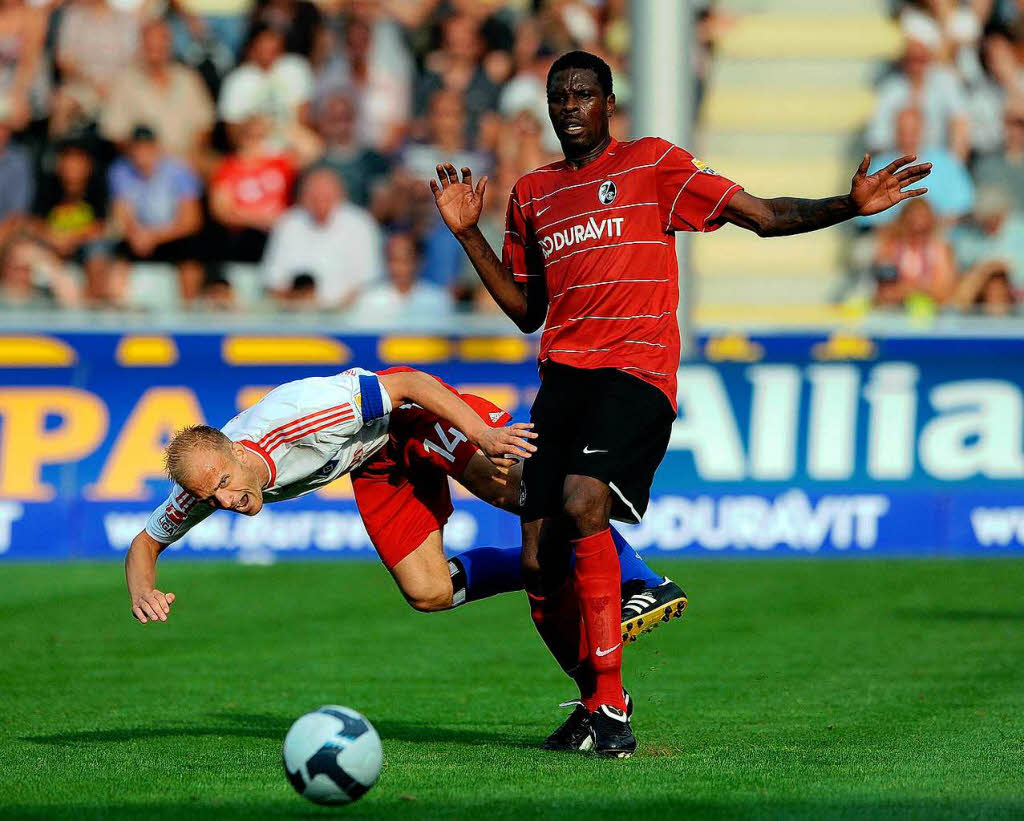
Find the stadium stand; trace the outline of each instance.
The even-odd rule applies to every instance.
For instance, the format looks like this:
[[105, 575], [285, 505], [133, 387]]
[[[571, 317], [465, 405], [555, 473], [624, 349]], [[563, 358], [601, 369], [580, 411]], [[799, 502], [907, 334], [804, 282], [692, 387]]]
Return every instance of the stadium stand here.
[[[543, 79], [552, 54], [578, 46], [608, 58], [616, 75], [618, 136], [630, 135], [629, 7], [625, 0], [517, 2], [481, 0], [178, 2], [165, 7], [129, 0], [67, 0], [47, 5], [12, 2], [0, 9], [0, 176], [1, 303], [7, 306], [158, 313], [258, 315], [313, 310], [344, 316], [344, 308], [388, 304], [388, 316], [405, 316], [422, 304], [452, 304], [458, 312], [502, 321], [436, 216], [423, 180], [441, 157], [492, 176], [485, 231], [495, 244], [501, 239], [504, 195], [518, 175], [559, 156], [545, 113]], [[835, 0], [825, 9], [811, 0], [697, 2], [699, 42], [693, 47], [701, 97], [694, 148], [712, 165], [758, 194], [818, 197], [843, 192], [864, 149], [880, 159], [912, 145], [937, 166], [932, 181], [939, 233], [955, 254], [956, 280], [947, 307], [1005, 315], [1002, 298], [988, 311], [985, 293], [1019, 298], [1024, 285], [1020, 191], [1024, 189], [1022, 4], [1016, 0]], [[924, 282], [932, 268], [924, 243], [893, 240], [894, 227], [873, 223], [766, 242], [733, 227], [693, 242], [700, 319], [711, 322], [834, 323], [878, 306], [901, 307], [887, 276], [904, 277], [897, 291], [943, 302]], [[323, 166], [341, 182], [341, 198], [326, 211], [345, 211], [348, 226], [377, 224], [370, 270], [313, 271], [288, 245], [340, 230], [335, 217], [309, 221], [309, 209], [295, 208], [302, 178]], [[389, 271], [384, 244], [393, 233], [412, 239], [397, 245], [415, 255], [413, 276]], [[987, 191], [980, 213], [965, 167]], [[159, 155], [151, 171], [139, 170], [146, 143]], [[201, 209], [197, 230], [189, 203], [197, 196]]]

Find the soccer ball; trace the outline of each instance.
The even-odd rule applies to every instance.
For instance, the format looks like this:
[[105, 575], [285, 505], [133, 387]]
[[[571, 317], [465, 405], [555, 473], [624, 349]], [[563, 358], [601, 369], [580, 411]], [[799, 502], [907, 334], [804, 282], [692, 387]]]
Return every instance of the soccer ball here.
[[326, 705], [299, 718], [291, 727], [284, 740], [282, 754], [284, 769], [291, 784], [300, 795], [317, 804], [343, 804], [355, 801], [371, 788], [378, 778], [382, 764], [382, 748], [379, 736], [368, 720], [358, 712], [344, 706]]

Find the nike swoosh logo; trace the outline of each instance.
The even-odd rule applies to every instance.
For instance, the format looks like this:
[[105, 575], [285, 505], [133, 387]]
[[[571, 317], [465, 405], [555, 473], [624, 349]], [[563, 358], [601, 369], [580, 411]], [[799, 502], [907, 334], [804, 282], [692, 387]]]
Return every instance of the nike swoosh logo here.
[[608, 453], [609, 451], [605, 449], [589, 449], [589, 446], [585, 446], [582, 452], [586, 455], [594, 454], [599, 453]]
[[535, 216], [539, 217], [549, 210], [553, 206], [548, 206], [543, 209], [537, 211]]
[[621, 642], [613, 647], [607, 650], [603, 650], [600, 648], [596, 648], [595, 652], [597, 656], [602, 657], [607, 655], [613, 652], [621, 646]]

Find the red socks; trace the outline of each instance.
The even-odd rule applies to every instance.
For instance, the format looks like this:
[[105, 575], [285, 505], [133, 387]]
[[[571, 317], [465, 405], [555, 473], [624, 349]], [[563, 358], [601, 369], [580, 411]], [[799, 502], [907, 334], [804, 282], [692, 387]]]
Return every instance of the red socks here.
[[581, 690], [586, 708], [591, 711], [604, 704], [625, 710], [621, 673], [622, 654], [620, 584], [620, 571], [617, 551], [609, 529], [599, 533], [572, 541], [575, 554], [574, 577], [582, 628], [580, 651], [586, 653], [586, 661], [594, 677], [592, 695]]

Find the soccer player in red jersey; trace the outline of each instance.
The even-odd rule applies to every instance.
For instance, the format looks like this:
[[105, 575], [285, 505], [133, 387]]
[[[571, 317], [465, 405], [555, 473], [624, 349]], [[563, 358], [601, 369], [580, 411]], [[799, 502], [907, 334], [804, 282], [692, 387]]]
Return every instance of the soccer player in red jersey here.
[[[619, 142], [608, 131], [615, 105], [610, 68], [598, 56], [574, 51], [556, 59], [547, 77], [548, 110], [566, 159], [525, 174], [511, 191], [502, 259], [498, 258], [477, 228], [487, 178], [474, 185], [470, 169], [440, 165], [430, 185], [442, 218], [464, 248], [491, 296], [525, 333], [544, 325], [539, 358], [542, 385], [531, 412], [539, 450], [525, 465], [522, 486], [523, 568], [535, 626], [558, 662], [579, 686], [581, 705], [544, 745], [552, 749], [594, 749], [605, 756], [628, 757], [635, 749], [621, 678], [621, 637], [617, 632], [617, 557], [609, 532], [610, 519], [638, 522], [645, 511], [654, 474], [665, 454], [676, 413], [676, 375], [681, 351], [676, 315], [679, 294], [674, 235], [675, 231], [713, 231], [728, 221], [765, 237], [819, 230], [856, 216], [877, 213], [928, 190], [908, 187], [928, 175], [931, 164], [909, 165], [917, 158], [905, 155], [871, 176], [864, 156], [847, 195], [817, 200], [755, 197], [679, 147], [655, 137]], [[563, 547], [569, 542], [575, 554], [574, 564]]]

